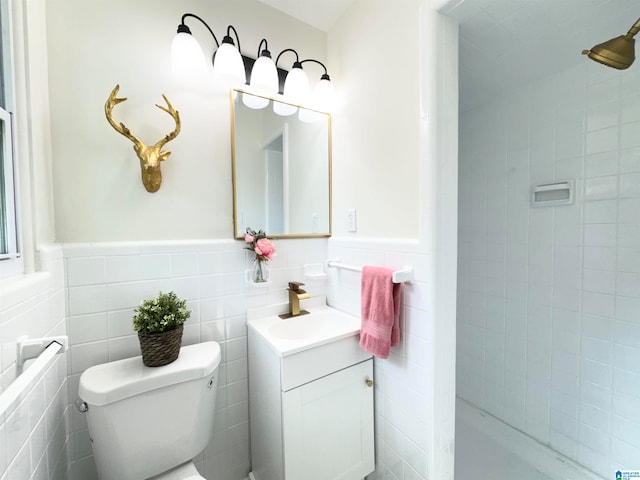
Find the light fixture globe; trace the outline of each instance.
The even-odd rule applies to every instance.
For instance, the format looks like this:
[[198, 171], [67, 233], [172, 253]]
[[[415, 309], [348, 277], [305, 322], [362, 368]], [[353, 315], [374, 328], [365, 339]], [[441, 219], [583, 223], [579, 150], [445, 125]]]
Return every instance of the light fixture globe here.
[[307, 76], [302, 68], [302, 65], [298, 62], [296, 62], [288, 74], [285, 80], [283, 96], [289, 101], [293, 103], [300, 104], [306, 101], [309, 95], [309, 82]]
[[284, 83], [283, 102], [274, 102], [273, 110], [277, 114], [283, 116], [287, 116], [295, 114], [299, 110], [297, 106], [290, 104], [295, 104], [299, 105], [304, 103], [307, 99], [309, 95], [309, 84], [308, 79], [299, 62], [295, 62], [292, 68], [287, 75]]
[[206, 62], [203, 52], [198, 42], [192, 35], [190, 31], [186, 25], [179, 25], [177, 33], [173, 39], [171, 49], [171, 55], [172, 67], [174, 71], [179, 74], [202, 72], [205, 70]]
[[253, 95], [249, 93], [243, 92], [242, 95], [242, 100], [243, 104], [249, 108], [254, 109], [262, 109], [268, 106], [270, 101], [270, 99], [259, 96]]
[[278, 101], [273, 103], [273, 112], [281, 116], [290, 116], [294, 114], [298, 111], [298, 107], [284, 102], [285, 101]]
[[326, 115], [320, 112], [330, 112], [332, 107], [333, 102], [334, 88], [327, 73], [323, 74], [320, 80], [314, 89], [313, 93], [309, 102], [310, 108], [299, 108], [299, 119], [306, 123], [314, 123], [326, 119]]
[[[274, 63], [271, 59], [270, 55], [263, 55], [256, 60], [251, 71], [251, 75], [250, 86], [252, 91], [259, 95], [271, 96], [277, 93], [278, 89], [278, 77], [276, 68]], [[259, 96], [244, 93], [242, 97], [243, 104], [252, 109], [261, 109], [267, 107], [270, 101], [269, 99]]]
[[328, 75], [325, 74], [317, 84], [312, 95], [311, 104], [314, 109], [326, 112], [332, 112], [335, 90], [333, 85]]
[[269, 95], [275, 95], [278, 91], [278, 75], [276, 67], [270, 55], [261, 55], [255, 62], [251, 71], [251, 76], [250, 85], [253, 91], [260, 94]]
[[241, 55], [230, 36], [225, 36], [220, 46], [215, 53], [214, 60], [213, 71], [216, 78], [231, 86], [244, 84], [246, 81], [244, 65]]
[[315, 123], [327, 118], [327, 115], [317, 111], [305, 108], [299, 108], [298, 119], [305, 123]]

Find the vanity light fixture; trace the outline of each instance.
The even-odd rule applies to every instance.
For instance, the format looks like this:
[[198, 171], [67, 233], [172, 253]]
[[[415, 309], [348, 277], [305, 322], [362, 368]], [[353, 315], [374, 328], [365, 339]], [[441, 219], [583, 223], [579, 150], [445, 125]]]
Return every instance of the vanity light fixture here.
[[[184, 21], [188, 18], [194, 18], [201, 22], [211, 34], [216, 45], [216, 50], [213, 55], [213, 77], [224, 80], [229, 86], [240, 87], [246, 83], [259, 95], [270, 97], [282, 92], [282, 100], [288, 103], [274, 102], [274, 111], [280, 115], [293, 115], [298, 109], [296, 105], [309, 106], [314, 109], [326, 112], [330, 109], [333, 86], [324, 64], [314, 59], [299, 60], [299, 55], [294, 49], [288, 48], [280, 52], [274, 63], [266, 39], [262, 39], [258, 47], [257, 60], [242, 55], [238, 33], [232, 25], [227, 26], [227, 33], [220, 44], [213, 31], [203, 19], [195, 14], [185, 13], [182, 17], [172, 44], [172, 62], [175, 69], [182, 73], [201, 73], [205, 68], [204, 55], [200, 46]], [[311, 97], [308, 78], [302, 67], [305, 62], [313, 62], [323, 66], [324, 72]], [[288, 52], [294, 53], [296, 58], [289, 72], [278, 69], [277, 65], [281, 56]], [[255, 97], [243, 96], [243, 103], [251, 108], [265, 108], [270, 101]], [[286, 74], [283, 87], [279, 72]], [[231, 35], [232, 31], [235, 37], [237, 45]]]
[[[194, 18], [198, 20], [205, 26], [212, 36], [216, 45], [216, 50], [213, 55], [213, 72], [216, 77], [231, 85], [245, 84], [246, 76], [242, 57], [240, 53], [240, 41], [236, 30], [231, 24], [227, 28], [227, 33], [220, 44], [214, 32], [204, 20], [198, 16], [190, 13], [185, 13], [182, 17], [172, 44], [172, 62], [175, 68], [181, 68], [193, 71], [204, 70], [200, 60], [205, 58], [198, 41], [193, 38], [190, 28], [185, 24], [185, 18]], [[237, 49], [231, 35], [231, 31], [235, 35], [238, 45]]]

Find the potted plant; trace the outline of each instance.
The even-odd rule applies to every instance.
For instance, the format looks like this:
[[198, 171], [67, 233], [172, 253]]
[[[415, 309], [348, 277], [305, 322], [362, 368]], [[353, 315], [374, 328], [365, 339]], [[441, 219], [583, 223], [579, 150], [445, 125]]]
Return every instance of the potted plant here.
[[186, 300], [178, 298], [175, 292], [171, 291], [167, 293], [160, 292], [157, 297], [145, 300], [134, 310], [135, 314], [133, 318], [133, 328], [137, 331], [144, 365], [151, 367], [156, 367], [168, 364], [178, 359], [182, 338], [184, 322], [190, 317], [191, 311], [186, 308]]

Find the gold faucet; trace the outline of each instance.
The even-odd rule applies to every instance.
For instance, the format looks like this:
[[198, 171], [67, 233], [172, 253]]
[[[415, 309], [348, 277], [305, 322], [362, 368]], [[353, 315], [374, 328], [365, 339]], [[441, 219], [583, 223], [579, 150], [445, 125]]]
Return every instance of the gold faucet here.
[[280, 315], [279, 316], [284, 319], [302, 315], [309, 314], [308, 310], [300, 310], [300, 300], [309, 298], [309, 294], [304, 290], [300, 288], [305, 283], [297, 282], [289, 282], [289, 313]]

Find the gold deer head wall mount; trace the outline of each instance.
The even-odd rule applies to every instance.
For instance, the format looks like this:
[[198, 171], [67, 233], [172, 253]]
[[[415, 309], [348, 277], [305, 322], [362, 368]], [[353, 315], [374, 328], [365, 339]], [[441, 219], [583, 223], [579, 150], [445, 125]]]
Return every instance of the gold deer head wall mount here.
[[116, 85], [109, 96], [104, 106], [106, 118], [111, 126], [118, 132], [133, 142], [133, 148], [137, 155], [140, 161], [142, 182], [146, 190], [152, 193], [157, 191], [160, 187], [162, 181], [161, 166], [161, 162], [167, 159], [171, 153], [170, 151], [162, 151], [162, 148], [170, 141], [176, 138], [180, 132], [181, 126], [179, 112], [175, 110], [171, 103], [164, 94], [162, 96], [168, 106], [166, 107], [156, 104], [157, 107], [171, 115], [175, 122], [175, 129], [160, 140], [155, 144], [151, 146], [145, 144], [130, 132], [130, 130], [122, 123], [117, 123], [113, 118], [112, 111], [114, 106], [127, 100], [127, 98], [117, 98], [117, 96], [120, 86]]

